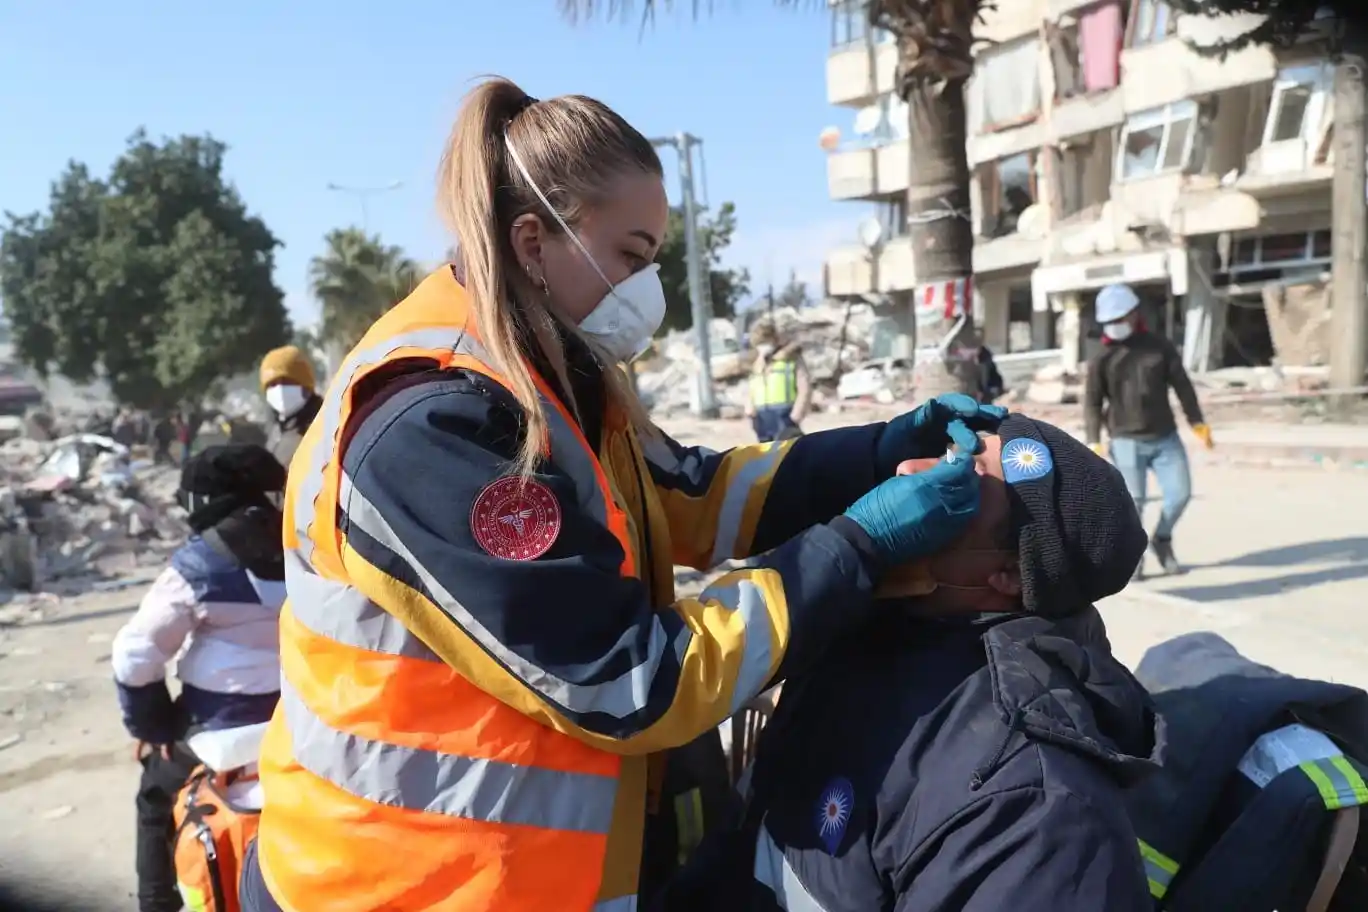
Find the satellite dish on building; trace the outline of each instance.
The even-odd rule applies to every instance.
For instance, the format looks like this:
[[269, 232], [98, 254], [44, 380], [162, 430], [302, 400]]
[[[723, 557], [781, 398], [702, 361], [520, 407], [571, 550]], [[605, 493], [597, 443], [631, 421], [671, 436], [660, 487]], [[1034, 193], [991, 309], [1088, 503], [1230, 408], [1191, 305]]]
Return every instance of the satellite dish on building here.
[[822, 130], [819, 136], [819, 145], [824, 151], [831, 152], [836, 150], [840, 143], [841, 135], [839, 128], [833, 126], [829, 126]]
[[872, 217], [859, 224], [858, 235], [861, 243], [866, 249], [871, 251], [879, 247], [883, 239], [884, 233], [883, 224], [876, 218]]
[[1043, 238], [1047, 232], [1048, 226], [1048, 216], [1044, 207], [1038, 203], [1027, 206], [1018, 217], [1017, 232], [1023, 237], [1034, 240]]
[[853, 127], [853, 132], [859, 136], [866, 137], [878, 132], [884, 123], [885, 113], [881, 105], [875, 104], [860, 109], [855, 115]]

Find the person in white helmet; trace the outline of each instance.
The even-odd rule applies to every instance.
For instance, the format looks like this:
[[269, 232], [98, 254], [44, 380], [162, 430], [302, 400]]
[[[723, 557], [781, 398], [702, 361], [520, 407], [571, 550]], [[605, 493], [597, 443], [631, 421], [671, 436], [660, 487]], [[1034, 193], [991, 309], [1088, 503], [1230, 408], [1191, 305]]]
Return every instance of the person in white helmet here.
[[[1140, 311], [1138, 296], [1130, 286], [1117, 283], [1101, 289], [1096, 300], [1096, 319], [1102, 330], [1104, 347], [1088, 366], [1085, 394], [1086, 440], [1095, 452], [1102, 453], [1101, 434], [1104, 422], [1110, 439], [1110, 458], [1121, 472], [1142, 516], [1149, 471], [1154, 471], [1163, 499], [1160, 517], [1150, 537], [1150, 549], [1168, 574], [1182, 571], [1172, 544], [1173, 530], [1191, 498], [1191, 481], [1187, 453], [1179, 435], [1168, 393], [1172, 388], [1194, 433], [1208, 450], [1214, 445], [1190, 379], [1173, 344], [1162, 335], [1148, 331]], [[1136, 578], [1143, 577], [1143, 560], [1136, 570]]]

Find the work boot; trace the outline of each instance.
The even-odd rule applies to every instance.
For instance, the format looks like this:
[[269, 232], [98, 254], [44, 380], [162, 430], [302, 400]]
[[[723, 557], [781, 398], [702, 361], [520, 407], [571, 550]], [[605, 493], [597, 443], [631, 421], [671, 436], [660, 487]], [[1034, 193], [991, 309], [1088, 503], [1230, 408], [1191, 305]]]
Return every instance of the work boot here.
[[1153, 537], [1150, 542], [1150, 548], [1167, 574], [1174, 575], [1182, 573], [1182, 568], [1173, 549], [1171, 538], [1165, 538]]

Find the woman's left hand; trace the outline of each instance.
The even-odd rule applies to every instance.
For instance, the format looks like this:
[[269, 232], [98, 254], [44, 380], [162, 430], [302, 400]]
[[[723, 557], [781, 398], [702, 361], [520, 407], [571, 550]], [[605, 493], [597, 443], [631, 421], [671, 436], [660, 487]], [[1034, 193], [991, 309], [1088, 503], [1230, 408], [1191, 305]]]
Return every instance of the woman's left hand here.
[[960, 393], [951, 393], [939, 396], [894, 419], [887, 424], [879, 440], [877, 454], [880, 469], [891, 477], [899, 463], [907, 459], [932, 458], [943, 456], [952, 443], [966, 454], [975, 454], [983, 449], [977, 432], [994, 432], [1009, 413], [1005, 407], [979, 403], [974, 397]]

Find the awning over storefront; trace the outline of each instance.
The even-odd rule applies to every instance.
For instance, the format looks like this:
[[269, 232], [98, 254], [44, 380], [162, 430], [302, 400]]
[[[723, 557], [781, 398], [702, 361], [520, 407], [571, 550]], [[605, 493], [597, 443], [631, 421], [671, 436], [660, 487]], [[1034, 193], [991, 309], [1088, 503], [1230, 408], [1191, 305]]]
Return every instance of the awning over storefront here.
[[1170, 283], [1174, 295], [1186, 294], [1188, 286], [1188, 271], [1187, 250], [1181, 246], [1133, 253], [1103, 255], [1072, 262], [1039, 267], [1031, 274], [1033, 311], [1043, 312], [1051, 309], [1050, 296], [1095, 289], [1114, 283], [1136, 284], [1158, 282]]

